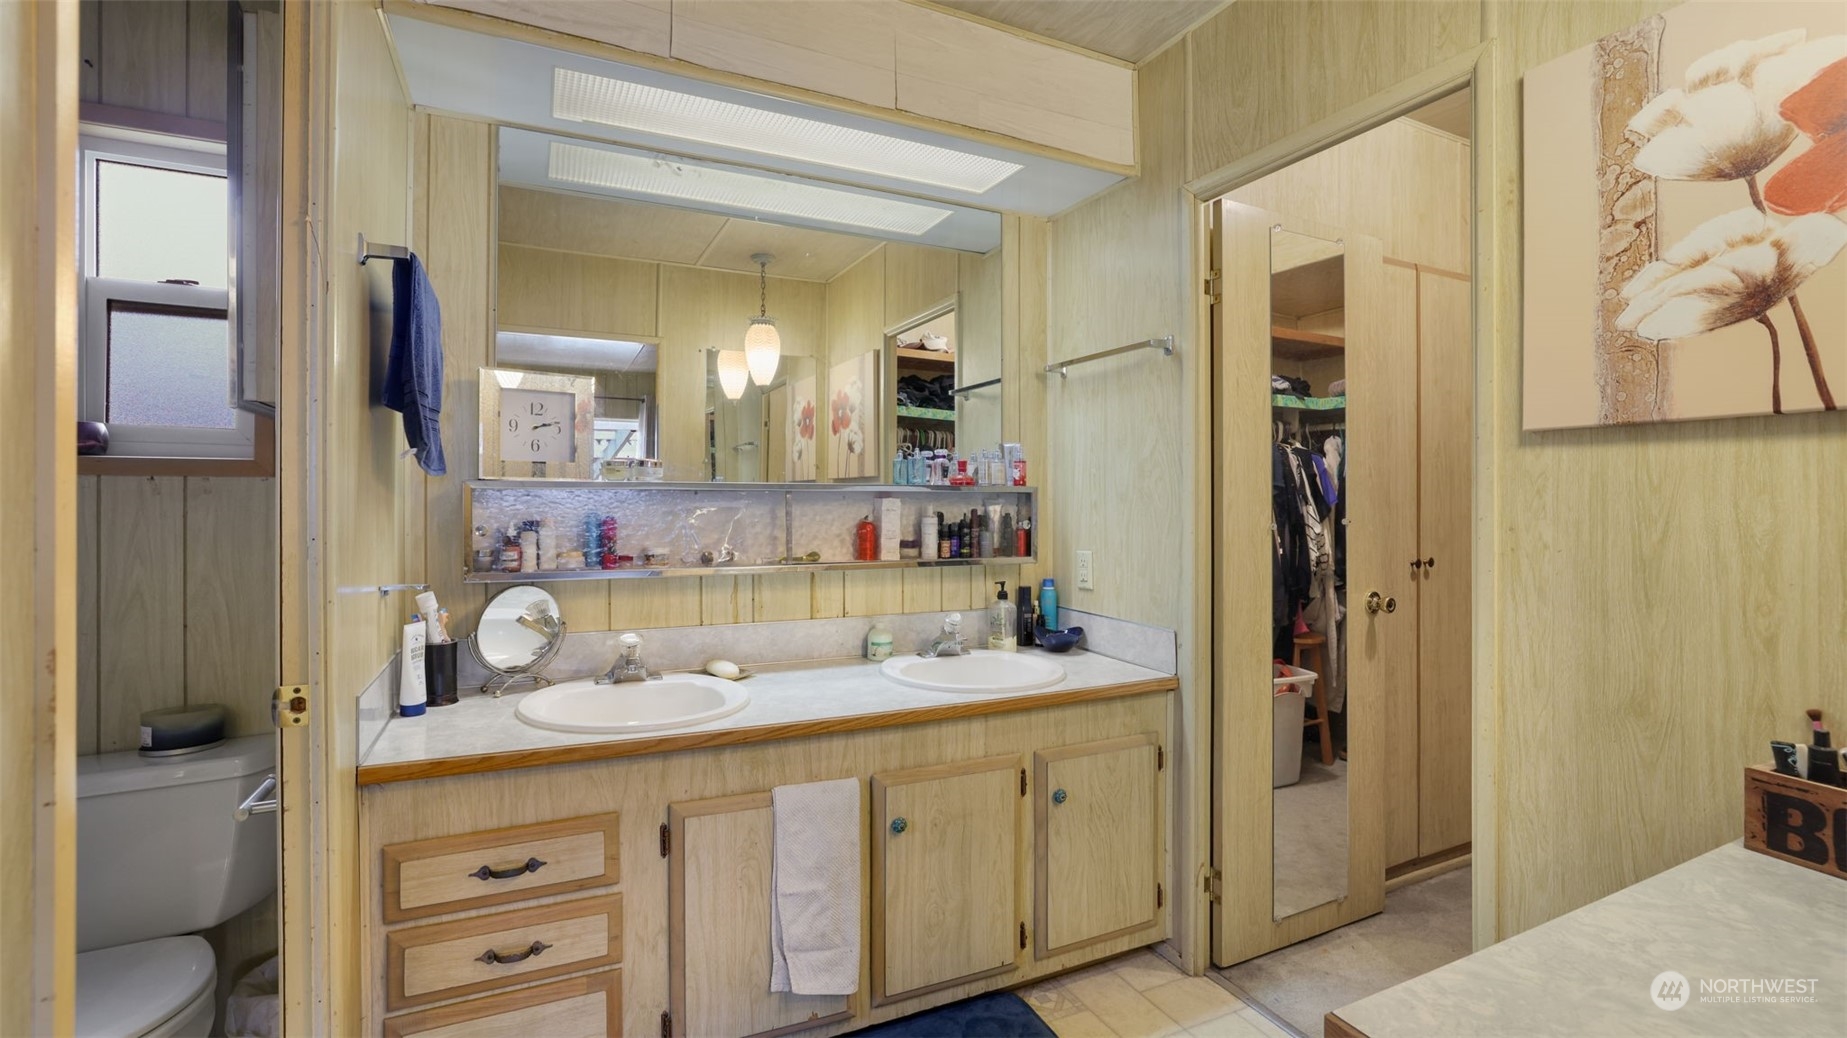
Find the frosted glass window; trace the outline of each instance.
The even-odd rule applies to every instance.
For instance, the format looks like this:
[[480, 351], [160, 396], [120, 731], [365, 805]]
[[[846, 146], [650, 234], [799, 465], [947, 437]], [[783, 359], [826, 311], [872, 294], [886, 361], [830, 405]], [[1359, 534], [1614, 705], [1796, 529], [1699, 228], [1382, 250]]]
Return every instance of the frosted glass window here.
[[225, 313], [112, 302], [108, 311], [108, 388], [107, 423], [114, 424], [229, 429], [235, 427], [237, 412], [229, 405], [228, 330]]
[[226, 289], [228, 280], [228, 208], [226, 180], [223, 176], [107, 160], [96, 162], [95, 220], [96, 276], [150, 282], [180, 279], [193, 281], [206, 288]]

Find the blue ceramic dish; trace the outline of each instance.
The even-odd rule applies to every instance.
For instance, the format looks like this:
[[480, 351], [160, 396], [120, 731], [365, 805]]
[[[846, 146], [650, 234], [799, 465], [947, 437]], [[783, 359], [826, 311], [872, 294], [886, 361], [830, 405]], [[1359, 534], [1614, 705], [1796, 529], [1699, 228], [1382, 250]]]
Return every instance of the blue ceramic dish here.
[[1067, 652], [1078, 645], [1084, 634], [1082, 627], [1074, 627], [1059, 631], [1048, 630], [1041, 625], [1035, 623], [1035, 637], [1039, 645], [1050, 652], [1057, 653]]

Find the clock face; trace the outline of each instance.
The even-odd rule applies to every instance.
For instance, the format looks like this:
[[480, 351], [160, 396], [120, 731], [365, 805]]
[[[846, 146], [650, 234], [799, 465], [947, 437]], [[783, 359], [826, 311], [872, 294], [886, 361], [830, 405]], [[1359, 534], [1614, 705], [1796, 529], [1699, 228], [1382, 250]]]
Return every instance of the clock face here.
[[572, 393], [508, 388], [500, 393], [500, 459], [504, 462], [570, 462], [574, 460], [575, 442], [575, 398]]

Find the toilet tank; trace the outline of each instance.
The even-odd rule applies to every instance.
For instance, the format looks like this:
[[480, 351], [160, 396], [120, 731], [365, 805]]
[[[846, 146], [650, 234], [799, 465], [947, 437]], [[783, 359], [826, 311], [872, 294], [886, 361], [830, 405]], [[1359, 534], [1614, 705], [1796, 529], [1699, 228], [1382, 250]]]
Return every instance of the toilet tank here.
[[178, 757], [146, 758], [133, 751], [79, 757], [77, 781], [77, 943], [79, 951], [204, 930], [253, 906], [275, 889], [277, 874], [277, 814], [253, 814], [238, 822], [234, 811], [274, 770], [275, 736], [259, 735], [228, 740], [213, 748]]

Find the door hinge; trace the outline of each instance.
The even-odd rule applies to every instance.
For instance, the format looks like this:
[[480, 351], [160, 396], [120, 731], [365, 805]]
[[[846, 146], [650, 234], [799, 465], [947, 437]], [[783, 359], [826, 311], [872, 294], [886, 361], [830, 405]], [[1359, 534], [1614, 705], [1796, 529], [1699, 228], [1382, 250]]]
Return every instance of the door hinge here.
[[1204, 890], [1212, 903], [1222, 903], [1222, 874], [1219, 870], [1211, 869], [1206, 874], [1204, 880]]
[[276, 727], [282, 728], [303, 726], [308, 722], [310, 714], [308, 687], [304, 685], [288, 685], [276, 687], [272, 702], [272, 720]]
[[661, 1019], [660, 1034], [661, 1038], [672, 1038], [673, 1031], [671, 1014], [668, 1010], [661, 1013]]
[[1219, 300], [1221, 296], [1222, 283], [1221, 272], [1213, 269], [1204, 282], [1203, 291], [1214, 302]]
[[1023, 950], [1027, 947], [1028, 939], [1026, 924], [1023, 921], [1019, 923], [1019, 947]]
[[1164, 771], [1165, 763], [1165, 752], [1164, 747], [1157, 746], [1157, 771]]
[[664, 823], [659, 826], [659, 846], [660, 856], [667, 857], [670, 855], [671, 847], [671, 830], [668, 824]]
[[1164, 890], [1162, 884], [1157, 881], [1157, 890], [1156, 905], [1157, 909], [1164, 907]]
[[1020, 771], [1020, 795], [1024, 798], [1027, 794], [1028, 786], [1027, 771], [1023, 767]]

